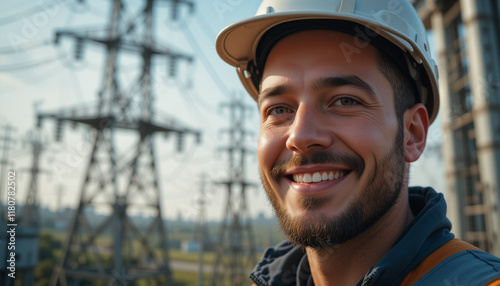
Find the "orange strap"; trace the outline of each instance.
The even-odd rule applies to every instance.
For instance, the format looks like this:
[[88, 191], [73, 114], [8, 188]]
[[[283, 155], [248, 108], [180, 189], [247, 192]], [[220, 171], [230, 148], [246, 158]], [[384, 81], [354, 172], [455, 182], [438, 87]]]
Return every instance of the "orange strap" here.
[[[454, 254], [462, 251], [474, 249], [475, 250], [480, 250], [480, 249], [468, 243], [456, 238], [454, 238], [448, 242], [443, 245], [428, 256], [417, 266], [411, 271], [400, 281], [398, 285], [412, 285], [439, 263], [448, 257]], [[494, 286], [499, 284], [488, 284]]]
[[492, 280], [485, 284], [485, 286], [500, 286], [500, 277], [499, 277], [497, 278], [496, 278]]

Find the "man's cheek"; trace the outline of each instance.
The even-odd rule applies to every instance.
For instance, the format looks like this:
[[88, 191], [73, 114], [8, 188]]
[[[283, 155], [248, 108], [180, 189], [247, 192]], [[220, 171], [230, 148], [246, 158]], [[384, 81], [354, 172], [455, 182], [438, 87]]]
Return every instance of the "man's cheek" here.
[[277, 143], [274, 137], [267, 132], [261, 132], [259, 136], [257, 147], [257, 151], [259, 164], [261, 169], [264, 168], [268, 168], [272, 165], [274, 156], [275, 158], [278, 153], [279, 155], [279, 146], [277, 146]]

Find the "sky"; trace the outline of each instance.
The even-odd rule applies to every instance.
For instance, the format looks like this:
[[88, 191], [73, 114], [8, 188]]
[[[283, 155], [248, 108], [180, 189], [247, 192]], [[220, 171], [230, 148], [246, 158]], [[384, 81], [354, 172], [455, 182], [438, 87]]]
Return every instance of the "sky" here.
[[[185, 6], [180, 11], [180, 18], [175, 21], [170, 18], [170, 1], [155, 1], [155, 41], [170, 49], [191, 55], [194, 59], [192, 64], [180, 64], [177, 77], [168, 77], [168, 61], [160, 58], [154, 61], [153, 87], [155, 111], [188, 127], [202, 132], [202, 143], [197, 145], [193, 138], [186, 137], [184, 152], [176, 152], [176, 142], [172, 137], [156, 136], [155, 141], [160, 180], [163, 214], [169, 218], [175, 218], [180, 214], [186, 219], [197, 219], [196, 201], [200, 190], [202, 173], [211, 182], [228, 178], [228, 158], [220, 148], [229, 144], [227, 134], [221, 131], [229, 127], [229, 110], [221, 106], [235, 96], [251, 107], [245, 123], [249, 133], [246, 147], [255, 151], [258, 135], [259, 117], [256, 105], [246, 93], [238, 78], [234, 69], [220, 60], [215, 51], [215, 39], [218, 32], [229, 24], [253, 15], [260, 4], [260, 0], [197, 0], [192, 15]], [[84, 46], [81, 60], [74, 60], [75, 42], [69, 38], [62, 38], [58, 45], [54, 43], [55, 32], [63, 30], [77, 32], [102, 31], [108, 22], [111, 1], [97, 0], [75, 1], [70, 0], [0, 1], [0, 127], [11, 124], [15, 129], [12, 135], [15, 140], [9, 152], [9, 167], [18, 170], [18, 200], [24, 201], [27, 192], [29, 175], [25, 170], [31, 167], [29, 135], [36, 125], [35, 112], [47, 113], [74, 109], [85, 110], [96, 105], [98, 92], [101, 88], [104, 69], [104, 50], [102, 46], [90, 44]], [[41, 168], [45, 171], [39, 177], [39, 199], [41, 204], [54, 210], [58, 207], [73, 207], [77, 205], [90, 150], [89, 131], [85, 128], [65, 125], [62, 142], [54, 142], [55, 123], [46, 119], [42, 129], [44, 148], [41, 159]], [[433, 186], [443, 193], [445, 188], [443, 165], [440, 161], [438, 151], [442, 133], [439, 120], [430, 128], [428, 145], [433, 146], [411, 168], [410, 185]], [[273, 212], [260, 183], [256, 155], [248, 155], [246, 162], [246, 179], [259, 185], [247, 191], [251, 216], [263, 213], [269, 217]], [[225, 189], [210, 182], [205, 188], [208, 219], [216, 220], [222, 218], [225, 201]], [[126, 89], [131, 87], [130, 81], [138, 71], [139, 60], [135, 55], [120, 54], [120, 84]], [[137, 14], [139, 1], [125, 1], [124, 19], [133, 19]], [[0, 128], [0, 137], [4, 137], [4, 131]]]

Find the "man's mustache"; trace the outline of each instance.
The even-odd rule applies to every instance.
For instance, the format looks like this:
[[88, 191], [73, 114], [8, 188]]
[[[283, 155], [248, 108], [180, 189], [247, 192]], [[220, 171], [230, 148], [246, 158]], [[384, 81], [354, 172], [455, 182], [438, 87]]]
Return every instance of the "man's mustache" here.
[[270, 174], [274, 180], [279, 180], [287, 170], [311, 164], [333, 164], [345, 166], [358, 174], [359, 177], [363, 173], [365, 166], [364, 162], [361, 157], [341, 152], [335, 152], [328, 150], [320, 150], [307, 157], [299, 154], [293, 154], [291, 158], [287, 160], [276, 161], [272, 166]]

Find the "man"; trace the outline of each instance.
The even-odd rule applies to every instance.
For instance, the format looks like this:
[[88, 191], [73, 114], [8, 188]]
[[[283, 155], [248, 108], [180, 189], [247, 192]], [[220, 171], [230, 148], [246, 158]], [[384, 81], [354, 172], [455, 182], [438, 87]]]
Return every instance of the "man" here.
[[288, 240], [267, 251], [250, 276], [257, 285], [500, 285], [500, 260], [456, 238], [450, 233], [451, 225], [446, 216], [446, 205], [442, 196], [430, 188], [408, 187], [409, 163], [416, 161], [425, 149], [428, 126], [436, 117], [439, 106], [436, 65], [431, 57], [424, 27], [408, 0], [264, 0], [255, 17], [231, 25], [220, 33], [217, 40], [217, 52], [227, 62], [236, 67], [241, 80], [258, 104], [261, 120], [258, 148], [258, 157], [262, 181]]

